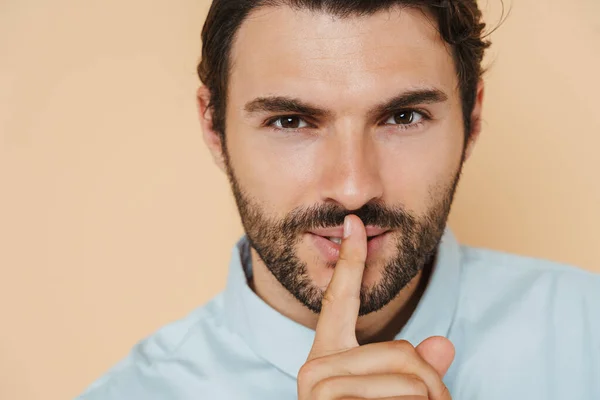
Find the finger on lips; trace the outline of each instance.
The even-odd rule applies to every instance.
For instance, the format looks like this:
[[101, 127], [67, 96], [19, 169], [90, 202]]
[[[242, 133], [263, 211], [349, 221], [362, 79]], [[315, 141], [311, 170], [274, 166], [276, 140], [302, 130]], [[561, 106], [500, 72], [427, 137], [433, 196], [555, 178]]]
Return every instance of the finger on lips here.
[[[339, 257], [330, 282], [324, 294], [313, 345], [307, 360], [298, 374], [298, 391], [300, 399], [354, 400], [363, 399], [396, 400], [451, 400], [450, 395], [441, 378], [454, 355], [454, 349], [440, 339], [422, 343], [417, 350], [408, 341], [393, 341], [359, 346], [356, 336], [356, 327], [360, 305], [360, 294], [367, 253], [367, 238], [365, 226], [357, 216], [350, 215], [345, 218], [344, 230]], [[437, 352], [451, 350], [451, 357]]]
[[355, 330], [360, 306], [360, 292], [362, 284], [362, 279], [367, 252], [367, 239], [365, 227], [360, 219], [353, 215], [348, 215], [344, 223], [344, 235], [341, 246], [339, 259], [335, 267], [332, 278], [324, 294], [321, 311], [317, 325], [313, 347], [309, 356], [309, 360], [349, 349], [358, 346]]

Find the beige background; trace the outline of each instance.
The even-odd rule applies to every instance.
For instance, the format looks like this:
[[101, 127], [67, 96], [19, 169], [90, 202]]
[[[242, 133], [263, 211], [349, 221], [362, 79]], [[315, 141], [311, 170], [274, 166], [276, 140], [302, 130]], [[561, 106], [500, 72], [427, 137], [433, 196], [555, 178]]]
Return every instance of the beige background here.
[[[72, 398], [125, 354], [134, 343], [167, 322], [179, 318], [218, 292], [224, 285], [230, 249], [241, 231], [225, 178], [214, 168], [202, 143], [195, 108], [195, 67], [200, 51], [199, 33], [209, 1], [152, 1], [0, 0], [0, 399], [53, 400]], [[600, 88], [600, 3], [596, 0], [514, 0], [511, 17], [493, 36], [495, 46], [490, 58], [484, 132], [472, 161], [468, 164], [451, 219], [451, 225], [462, 242], [570, 263], [586, 269], [600, 271], [600, 241], [596, 230], [600, 220], [600, 115], [597, 98]], [[498, 0], [484, 6], [492, 23], [497, 20]]]

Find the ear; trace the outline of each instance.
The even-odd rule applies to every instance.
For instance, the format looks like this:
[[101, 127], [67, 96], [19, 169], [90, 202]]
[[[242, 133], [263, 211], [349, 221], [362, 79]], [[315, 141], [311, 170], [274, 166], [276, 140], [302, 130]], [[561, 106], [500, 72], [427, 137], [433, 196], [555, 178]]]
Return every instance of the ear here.
[[466, 144], [465, 155], [465, 161], [470, 158], [476, 143], [480, 135], [482, 127], [482, 111], [484, 95], [484, 84], [482, 79], [478, 82], [476, 97], [474, 107], [471, 116], [471, 130], [468, 143]]
[[224, 148], [220, 134], [213, 129], [213, 109], [208, 107], [210, 103], [210, 92], [206, 86], [202, 85], [197, 89], [197, 102], [200, 122], [203, 132], [204, 141], [212, 155], [214, 162], [222, 171], [226, 171]]

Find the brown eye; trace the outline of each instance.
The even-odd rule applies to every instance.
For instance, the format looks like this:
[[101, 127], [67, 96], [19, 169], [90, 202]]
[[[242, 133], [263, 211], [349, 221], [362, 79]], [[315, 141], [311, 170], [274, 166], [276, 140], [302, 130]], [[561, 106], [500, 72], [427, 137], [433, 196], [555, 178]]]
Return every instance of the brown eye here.
[[406, 110], [408, 111], [402, 111], [395, 114], [388, 119], [384, 124], [391, 125], [411, 125], [415, 124], [419, 122], [424, 118], [422, 114], [418, 112], [414, 111]]
[[286, 116], [284, 117], [280, 117], [273, 121], [275, 126], [280, 129], [288, 129], [293, 130], [307, 127], [308, 125], [301, 117], [295, 116]]
[[408, 111], [407, 112], [403, 112], [395, 114], [394, 116], [394, 120], [396, 124], [410, 124], [413, 122], [414, 118], [414, 112]]

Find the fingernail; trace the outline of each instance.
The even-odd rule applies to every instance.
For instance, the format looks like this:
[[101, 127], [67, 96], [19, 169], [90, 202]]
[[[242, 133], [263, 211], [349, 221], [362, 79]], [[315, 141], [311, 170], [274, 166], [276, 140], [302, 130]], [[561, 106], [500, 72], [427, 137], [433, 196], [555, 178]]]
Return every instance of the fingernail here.
[[349, 216], [347, 216], [345, 217], [344, 226], [343, 237], [344, 239], [348, 238], [351, 234], [351, 230], [352, 230], [351, 226], [351, 222]]

